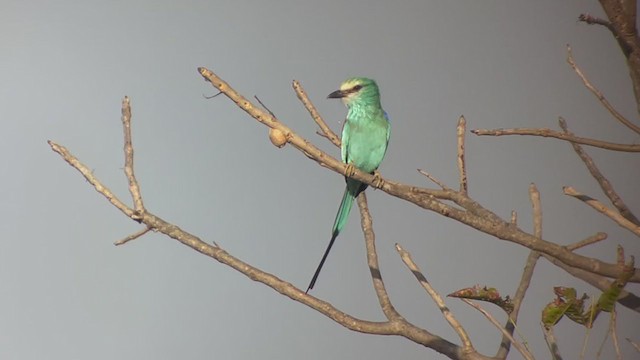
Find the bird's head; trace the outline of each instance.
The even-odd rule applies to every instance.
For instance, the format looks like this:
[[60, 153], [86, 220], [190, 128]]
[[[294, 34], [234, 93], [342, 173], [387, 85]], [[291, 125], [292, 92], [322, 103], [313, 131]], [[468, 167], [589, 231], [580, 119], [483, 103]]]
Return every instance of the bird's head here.
[[367, 78], [357, 77], [348, 79], [342, 83], [339, 90], [335, 91], [328, 95], [328, 98], [339, 98], [347, 107], [351, 107], [352, 104], [360, 104], [364, 105], [367, 104], [376, 105], [380, 103], [380, 98], [378, 86], [374, 80]]

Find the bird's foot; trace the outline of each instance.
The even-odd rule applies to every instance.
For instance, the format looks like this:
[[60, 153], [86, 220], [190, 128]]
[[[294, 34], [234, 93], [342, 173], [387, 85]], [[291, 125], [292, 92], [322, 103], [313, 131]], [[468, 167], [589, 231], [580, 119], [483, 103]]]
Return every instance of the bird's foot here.
[[374, 175], [373, 184], [372, 182], [373, 187], [377, 189], [381, 189], [384, 184], [384, 180], [381, 177], [380, 173], [376, 170], [375, 170], [373, 174]]
[[346, 165], [345, 174], [346, 177], [350, 177], [354, 175], [355, 173], [356, 168], [355, 167], [353, 164], [350, 163]]

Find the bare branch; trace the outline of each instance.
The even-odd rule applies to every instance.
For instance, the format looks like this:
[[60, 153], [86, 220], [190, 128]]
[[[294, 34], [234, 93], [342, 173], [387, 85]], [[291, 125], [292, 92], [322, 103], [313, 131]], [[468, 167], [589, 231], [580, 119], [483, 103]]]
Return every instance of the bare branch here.
[[622, 360], [622, 356], [619, 343], [616, 327], [617, 319], [617, 311], [614, 307], [610, 314], [611, 314], [610, 321], [610, 330], [614, 347], [616, 354], [618, 360]]
[[135, 220], [139, 219], [139, 215], [145, 211], [141, 195], [139, 186], [134, 174], [133, 159], [133, 150], [131, 132], [131, 110], [129, 97], [125, 96], [122, 103], [122, 117], [121, 117], [123, 125], [125, 163], [124, 170], [129, 186], [129, 190], [133, 200], [134, 208], [136, 213], [133, 219]]
[[546, 327], [541, 322], [541, 325], [546, 343], [551, 353], [553, 360], [562, 360], [562, 356], [559, 352], [559, 348], [553, 331], [553, 327]]
[[313, 104], [309, 99], [305, 91], [300, 83], [295, 79], [292, 84], [292, 85], [298, 98], [303, 104], [313, 119], [320, 128], [323, 136], [330, 140], [333, 144], [340, 148], [341, 145], [341, 140], [331, 129], [322, 118]]
[[494, 136], [517, 135], [533, 136], [546, 137], [550, 137], [571, 142], [615, 151], [628, 152], [640, 152], [640, 145], [612, 143], [594, 139], [580, 137], [569, 135], [565, 133], [559, 132], [546, 128], [514, 128], [510, 129], [475, 129], [470, 131], [474, 134], [482, 136]]
[[64, 147], [50, 140], [49, 139], [48, 143], [54, 152], [58, 153], [67, 163], [79, 171], [84, 177], [94, 188], [97, 192], [101, 194], [113, 205], [127, 216], [133, 219], [137, 219], [138, 217], [135, 211], [127, 206], [119, 199], [104, 185], [94, 176], [92, 172], [87, 166], [83, 164]]
[[372, 218], [369, 211], [365, 192], [361, 192], [357, 199], [361, 215], [361, 224], [365, 239], [367, 254], [367, 261], [370, 270], [375, 291], [379, 301], [382, 310], [388, 320], [392, 320], [405, 321], [393, 306], [390, 300], [383, 281], [379, 266], [378, 258], [375, 243], [375, 234], [373, 230]]
[[571, 47], [567, 44], [567, 61], [572, 68], [581, 79], [586, 88], [593, 93], [603, 106], [610, 112], [613, 117], [621, 123], [626, 126], [633, 131], [640, 134], [640, 126], [635, 125], [631, 121], [627, 119], [621, 114], [608, 102], [604, 96], [588, 79], [584, 74], [581, 69], [577, 66], [573, 57]]
[[148, 227], [145, 228], [135, 233], [130, 235], [123, 239], [121, 239], [113, 243], [117, 246], [122, 245], [128, 242], [136, 239], [142, 236], [153, 229]]
[[483, 314], [496, 328], [502, 332], [503, 336], [507, 337], [510, 341], [522, 355], [525, 359], [534, 360], [534, 358], [527, 348], [526, 348], [519, 342], [514, 339], [511, 334], [508, 333], [492, 315], [477, 304], [469, 299], [462, 298], [460, 299]]
[[594, 243], [607, 239], [607, 234], [602, 232], [597, 233], [573, 244], [568, 245], [565, 247], [569, 250], [573, 251], [583, 247], [585, 247]]
[[[531, 282], [534, 270], [538, 260], [542, 254], [536, 251], [531, 251], [528, 256], [520, 282], [513, 299], [513, 309], [509, 316], [508, 322], [505, 327], [505, 331], [511, 336], [514, 332], [517, 322], [520, 309], [526, 293]], [[530, 200], [532, 204], [534, 232], [534, 236], [542, 238], [542, 212], [539, 192], [536, 186], [532, 183], [529, 188]], [[495, 357], [505, 359], [510, 349], [510, 340], [508, 336], [503, 336], [500, 347]]]
[[[581, 159], [594, 179], [597, 181], [601, 189], [620, 213], [623, 216], [635, 224], [640, 225], [640, 221], [636, 217], [626, 205], [614, 189], [609, 181], [600, 171], [595, 164], [593, 160], [580, 145], [576, 143], [571, 143], [574, 150]], [[559, 124], [563, 131], [569, 135], [573, 135], [568, 129], [566, 121], [561, 116], [559, 119]]]
[[589, 14], [580, 14], [578, 18], [579, 21], [584, 22], [590, 25], [596, 24], [599, 25], [603, 26], [610, 30], [614, 35], [615, 36], [617, 36], [614, 28], [610, 22], [606, 20], [601, 18], [595, 17]]
[[[464, 216], [470, 216], [469, 212], [482, 218], [485, 221], [481, 223], [473, 223], [472, 227], [501, 239], [507, 234], [510, 234], [513, 228], [519, 234], [523, 234], [519, 229], [514, 227], [511, 223], [502, 222], [497, 216], [488, 210], [484, 209], [481, 205], [468, 197], [460, 196], [458, 192], [446, 190], [436, 192], [430, 190], [427, 192], [440, 199], [451, 200], [465, 209], [470, 210]], [[524, 233], [527, 239], [525, 244], [519, 242], [520, 235], [513, 238], [513, 242], [521, 244], [529, 249], [538, 251], [545, 254], [550, 252], [542, 250], [547, 247], [547, 240], [539, 239], [532, 235]], [[602, 269], [584, 268], [581, 266], [576, 266], [578, 262], [574, 262], [568, 267], [576, 267], [592, 273], [614, 278], [619, 275], [619, 268], [615, 264], [611, 275], [603, 274]], [[495, 224], [500, 223], [504, 225], [509, 229], [503, 232], [485, 231], [480, 229], [488, 220]], [[457, 219], [456, 214], [451, 210], [456, 208], [447, 208], [447, 212], [442, 214], [452, 218]], [[561, 255], [561, 251], [553, 250], [550, 256], [559, 259]], [[417, 203], [418, 206], [428, 209], [430, 208]], [[560, 246], [565, 251], [571, 252], [566, 247]], [[600, 261], [593, 259], [589, 259], [587, 262]], [[427, 191], [423, 189], [418, 189], [414, 188], [414, 190]], [[509, 239], [504, 239], [511, 241], [512, 237], [508, 235]], [[467, 223], [465, 220], [461, 222]], [[558, 244], [553, 244], [552, 247]], [[630, 281], [635, 283], [635, 280]]]
[[635, 342], [629, 338], [626, 338], [626, 339], [636, 350], [636, 351], [640, 353], [640, 344], [636, 342]]
[[542, 211], [541, 207], [540, 194], [535, 184], [531, 182], [529, 189], [530, 200], [532, 205], [533, 215], [534, 236], [541, 239], [542, 237]]
[[410, 254], [399, 245], [396, 242], [395, 246], [402, 260], [411, 271], [421, 285], [427, 292], [436, 304], [446, 320], [458, 335], [463, 344], [463, 351], [468, 352], [475, 351], [472, 343], [468, 335], [462, 326], [457, 320], [446, 305], [441, 297], [430, 284], [419, 268], [412, 259]]
[[619, 225], [635, 234], [635, 235], [640, 236], [640, 226], [639, 226], [628, 220], [616, 211], [607, 207], [599, 201], [592, 198], [577, 191], [573, 188], [566, 185], [563, 189], [564, 193], [577, 199], [584, 202], [599, 212], [608, 217], [614, 221]]
[[459, 175], [459, 179], [460, 191], [463, 195], [466, 195], [468, 191], [467, 176], [465, 162], [465, 144], [466, 124], [466, 120], [464, 116], [460, 116], [457, 126], [457, 163]]
[[417, 169], [418, 172], [423, 175], [436, 184], [444, 190], [447, 190], [450, 189], [436, 178], [427, 172], [423, 170], [419, 169]]

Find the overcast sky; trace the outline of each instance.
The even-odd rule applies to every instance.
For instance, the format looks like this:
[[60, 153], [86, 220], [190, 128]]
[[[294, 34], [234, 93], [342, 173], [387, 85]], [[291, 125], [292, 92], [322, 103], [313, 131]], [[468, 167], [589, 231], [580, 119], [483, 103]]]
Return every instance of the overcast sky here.
[[[391, 142], [381, 170], [383, 177], [420, 186], [435, 186], [415, 171], [421, 168], [455, 188], [455, 123], [463, 113], [470, 128], [557, 127], [558, 116], [563, 116], [576, 134], [622, 143], [639, 143], [639, 139], [611, 118], [566, 63], [566, 43], [571, 44], [577, 62], [617, 109], [639, 123], [625, 61], [607, 29], [576, 22], [580, 12], [604, 17], [597, 1], [269, 1], [1, 1], [0, 10], [0, 102], [2, 170], [0, 196], [0, 358], [5, 359], [440, 359], [444, 356], [404, 339], [353, 333], [317, 313], [164, 236], [153, 233], [119, 248], [112, 243], [141, 228], [114, 208], [48, 147], [48, 138], [68, 147], [120, 198], [130, 204], [123, 167], [120, 104], [126, 94], [132, 99], [136, 172], [148, 210], [209, 242], [216, 241], [228, 252], [299, 287], [305, 289], [327, 243], [344, 184], [343, 177], [317, 165], [290, 146], [278, 150], [268, 141], [267, 130], [225, 98], [203, 99], [216, 92], [195, 70], [199, 66], [210, 68], [247, 97], [258, 96], [284, 123], [336, 157], [340, 151], [315, 133], [316, 127], [291, 89], [291, 80], [299, 80], [327, 122], [337, 131], [347, 111], [339, 101], [325, 99], [346, 77], [365, 76], [378, 80], [384, 107], [392, 119]], [[399, 258], [392, 244], [403, 244], [441, 295], [476, 284], [496, 286], [503, 294], [514, 294], [529, 250], [486, 235], [378, 191], [367, 190], [381, 266], [392, 301], [407, 319], [456, 343], [458, 339]], [[630, 254], [640, 255], [639, 240], [576, 200], [562, 195], [562, 186], [568, 185], [604, 201], [604, 197], [569, 144], [549, 138], [489, 137], [468, 136], [469, 194], [503, 218], [516, 209], [522, 229], [532, 230], [528, 186], [534, 181], [542, 194], [545, 238], [566, 245], [603, 230], [610, 238], [579, 253], [613, 262], [618, 243]], [[356, 209], [336, 245], [312, 294], [347, 312], [368, 320], [384, 320], [372, 288]], [[571, 286], [596, 297], [597, 290], [542, 261], [537, 266], [518, 329], [539, 359], [549, 358], [539, 327], [540, 309], [553, 299], [552, 286]], [[637, 180], [640, 176], [638, 155], [587, 149], [632, 210], [640, 211]], [[483, 354], [494, 355], [501, 336], [482, 316], [454, 298], [446, 301]], [[556, 331], [564, 358], [578, 358], [586, 330], [564, 319]], [[634, 353], [624, 336], [639, 341], [638, 314], [618, 306], [621, 347], [629, 359]], [[607, 329], [608, 314], [602, 314], [588, 338], [588, 358], [593, 359]], [[485, 306], [503, 322], [505, 317], [496, 306]], [[612, 346], [609, 340], [602, 358], [612, 358]]]

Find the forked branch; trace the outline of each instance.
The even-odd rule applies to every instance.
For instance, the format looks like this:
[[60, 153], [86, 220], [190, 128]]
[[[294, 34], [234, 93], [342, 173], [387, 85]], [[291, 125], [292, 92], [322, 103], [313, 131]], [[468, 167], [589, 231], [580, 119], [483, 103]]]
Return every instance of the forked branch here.
[[[125, 164], [131, 168], [124, 170], [130, 187], [135, 209], [128, 206], [99, 181], [87, 166], [83, 164], [64, 147], [49, 140], [52, 150], [60, 154], [65, 161], [81, 173], [92, 186], [110, 202], [130, 218], [145, 225], [146, 229], [137, 232], [115, 243], [122, 244], [141, 236], [152, 230], [164, 234], [197, 251], [238, 271], [253, 280], [264, 284], [295, 301], [302, 303], [330, 318], [339, 324], [351, 330], [371, 334], [401, 336], [442, 353], [453, 359], [489, 359], [475, 352], [464, 351], [461, 347], [410, 323], [399, 315], [390, 302], [381, 278], [374, 279], [384, 313], [388, 316], [389, 321], [377, 322], [360, 319], [341, 311], [329, 303], [307, 294], [293, 285], [247, 263], [233, 256], [217, 245], [212, 245], [155, 215], [143, 207], [142, 198], [133, 169], [133, 147], [131, 139], [131, 121], [129, 99], [123, 100], [123, 124], [125, 143]], [[363, 226], [367, 241], [368, 253], [374, 254], [370, 258], [371, 268], [377, 268], [373, 232], [364, 196], [360, 196], [359, 204], [363, 209]], [[274, 119], [264, 119], [269, 122]]]

